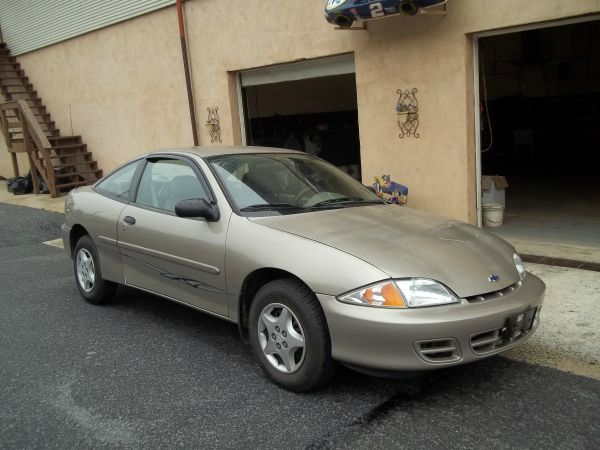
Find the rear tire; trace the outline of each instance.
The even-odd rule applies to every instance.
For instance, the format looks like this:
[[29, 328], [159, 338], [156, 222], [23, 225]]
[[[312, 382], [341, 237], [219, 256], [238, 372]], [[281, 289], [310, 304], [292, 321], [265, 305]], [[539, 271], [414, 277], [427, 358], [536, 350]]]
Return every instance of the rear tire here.
[[250, 307], [249, 318], [249, 328], [250, 342], [254, 353], [266, 375], [277, 384], [286, 389], [296, 392], [305, 392], [320, 387], [334, 375], [335, 364], [331, 356], [331, 342], [325, 317], [320, 305], [314, 294], [299, 281], [292, 279], [280, 279], [268, 283], [257, 292]]
[[80, 293], [86, 301], [92, 304], [100, 304], [105, 303], [111, 299], [114, 295], [118, 286], [117, 284], [103, 279], [97, 250], [95, 245], [92, 240], [88, 235], [84, 235], [78, 241], [75, 248], [73, 262], [75, 281]]

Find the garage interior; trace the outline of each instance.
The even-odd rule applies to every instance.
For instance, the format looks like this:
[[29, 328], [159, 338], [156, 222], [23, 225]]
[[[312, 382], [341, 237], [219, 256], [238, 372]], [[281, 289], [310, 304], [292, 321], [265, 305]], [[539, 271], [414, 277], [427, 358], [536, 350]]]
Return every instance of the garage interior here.
[[286, 148], [303, 151], [320, 157], [339, 167], [357, 180], [361, 180], [360, 161], [360, 148], [355, 73], [349, 73], [303, 78], [308, 72], [303, 70], [295, 75], [301, 79], [242, 86], [246, 139], [248, 145]]
[[553, 256], [577, 259], [600, 258], [600, 21], [592, 21], [479, 38], [481, 175], [503, 175], [507, 181], [504, 225], [498, 228], [487, 228], [512, 242], [530, 242], [531, 255], [554, 251]]

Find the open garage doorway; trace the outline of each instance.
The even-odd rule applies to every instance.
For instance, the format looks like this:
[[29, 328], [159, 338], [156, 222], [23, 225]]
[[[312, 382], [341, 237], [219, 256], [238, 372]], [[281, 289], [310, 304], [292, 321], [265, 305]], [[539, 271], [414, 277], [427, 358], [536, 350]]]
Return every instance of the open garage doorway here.
[[[479, 93], [479, 148], [480, 154], [483, 222], [499, 220], [497, 212], [490, 208], [489, 203], [505, 203], [503, 226], [489, 229], [508, 239], [524, 252], [572, 259], [600, 257], [600, 21], [595, 20], [480, 37], [478, 41]], [[497, 175], [505, 178], [487, 178]]]
[[352, 54], [288, 64], [241, 73], [241, 94], [245, 141], [250, 145], [285, 148], [304, 151], [329, 161], [356, 179], [361, 180], [360, 161], [360, 148], [354, 60]]

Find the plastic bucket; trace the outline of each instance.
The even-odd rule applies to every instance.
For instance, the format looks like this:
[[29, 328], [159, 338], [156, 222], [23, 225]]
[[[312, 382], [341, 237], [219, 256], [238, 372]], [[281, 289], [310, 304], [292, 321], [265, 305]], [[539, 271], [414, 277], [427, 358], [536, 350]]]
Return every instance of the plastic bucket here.
[[505, 206], [500, 203], [487, 203], [482, 205], [483, 215], [483, 223], [485, 227], [498, 227], [503, 225], [503, 219]]

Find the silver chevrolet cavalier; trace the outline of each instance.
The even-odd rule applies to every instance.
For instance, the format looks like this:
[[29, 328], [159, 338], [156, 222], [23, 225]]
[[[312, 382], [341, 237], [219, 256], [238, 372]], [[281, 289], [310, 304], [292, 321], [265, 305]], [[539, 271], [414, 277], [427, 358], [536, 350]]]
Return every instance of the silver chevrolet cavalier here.
[[537, 327], [545, 289], [544, 282], [527, 271], [515, 249], [505, 241], [474, 226], [387, 203], [335, 167], [315, 157], [295, 151], [255, 147], [194, 147], [146, 154], [131, 161], [93, 185], [71, 191], [65, 203], [64, 245], [73, 260], [75, 282], [82, 296], [95, 305], [109, 300], [119, 285], [134, 287], [238, 324], [265, 373], [277, 384], [294, 391], [306, 391], [320, 386], [332, 376], [337, 361], [366, 373], [389, 374], [426, 371], [480, 360], [523, 343]]

